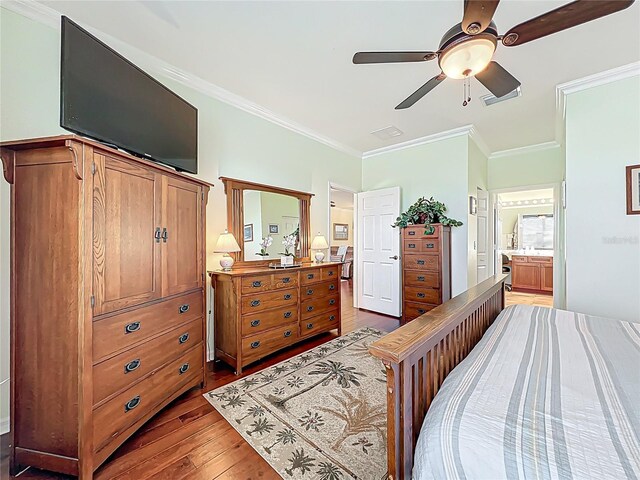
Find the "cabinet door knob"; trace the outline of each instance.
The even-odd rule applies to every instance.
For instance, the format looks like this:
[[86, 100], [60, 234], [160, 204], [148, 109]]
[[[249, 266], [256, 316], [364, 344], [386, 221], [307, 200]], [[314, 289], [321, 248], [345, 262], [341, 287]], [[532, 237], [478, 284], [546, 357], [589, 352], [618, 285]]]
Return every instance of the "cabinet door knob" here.
[[314, 278], [314, 274], [308, 274], [307, 277], [307, 279], [312, 279]]
[[156, 243], [160, 243], [161, 235], [161, 228], [159, 227], [158, 226], [155, 230], [154, 236]]
[[189, 338], [189, 333], [185, 333], [181, 335], [178, 340], [179, 342], [179, 344], [183, 344], [187, 342]]
[[138, 321], [125, 325], [125, 334], [128, 334], [133, 333], [137, 331], [141, 328], [141, 323]]
[[308, 313], [309, 312], [313, 311], [314, 307], [312, 306], [308, 306], [307, 309]]
[[179, 307], [179, 313], [181, 314], [185, 313], [189, 310], [190, 306], [189, 304], [184, 304]]
[[425, 298], [425, 293], [419, 292], [418, 294], [417, 292], [417, 297], [420, 298]]
[[252, 283], [252, 287], [257, 288], [262, 286], [262, 282], [260, 281], [253, 281]]
[[336, 286], [335, 288], [335, 284], [331, 284], [329, 287], [329, 290], [335, 290]]
[[330, 321], [334, 321], [335, 319], [335, 315], [330, 315], [329, 318]]
[[288, 330], [284, 332], [284, 337], [288, 337], [291, 336], [291, 332], [292, 334], [291, 330]]
[[133, 398], [126, 403], [124, 407], [126, 413], [132, 410], [137, 407], [140, 403], [142, 398], [138, 395]]
[[131, 372], [135, 370], [139, 367], [141, 363], [140, 359], [134, 359], [126, 364], [124, 367], [124, 373], [126, 374]]
[[254, 300], [252, 301], [251, 301], [250, 305], [251, 307], [255, 307], [259, 306], [261, 302], [259, 301], [261, 300]]
[[417, 264], [420, 265], [424, 265], [425, 263], [425, 261], [423, 260], [417, 260]]
[[331, 269], [328, 273], [328, 276], [332, 276], [334, 275], [334, 271], [332, 270]]
[[425, 281], [425, 277], [423, 276], [417, 276], [417, 280], [420, 281]]
[[179, 374], [181, 375], [188, 371], [189, 367], [190, 367], [189, 363], [184, 363], [179, 369]]
[[257, 319], [250, 322], [251, 327], [256, 327], [260, 325], [260, 321], [261, 320]]
[[258, 348], [260, 344], [260, 341], [255, 341], [250, 344], [250, 345], [252, 349]]
[[285, 294], [284, 296], [284, 300], [290, 300], [292, 296], [290, 295], [292, 294]]
[[329, 305], [334, 305], [335, 303], [335, 299], [330, 299], [329, 301]]
[[282, 280], [284, 284], [290, 283], [290, 277], [284, 277]]
[[162, 239], [164, 243], [166, 243], [168, 239], [168, 232], [166, 228], [163, 228], [162, 233]]
[[313, 323], [308, 323], [307, 325], [307, 329], [312, 329], [313, 327]]
[[313, 289], [308, 289], [307, 291], [307, 295], [312, 295], [313, 293]]
[[284, 313], [284, 318], [290, 318], [292, 314], [292, 312], [290, 311], [288, 311]]

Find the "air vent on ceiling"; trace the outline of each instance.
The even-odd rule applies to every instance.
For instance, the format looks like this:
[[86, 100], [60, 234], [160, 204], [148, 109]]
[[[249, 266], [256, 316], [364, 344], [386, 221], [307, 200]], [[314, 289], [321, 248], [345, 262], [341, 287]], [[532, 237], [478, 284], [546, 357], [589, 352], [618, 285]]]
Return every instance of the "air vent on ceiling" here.
[[484, 102], [485, 106], [489, 106], [498, 103], [514, 98], [521, 97], [521, 87], [517, 87], [516, 89], [509, 93], [501, 97], [496, 97], [492, 94], [490, 94], [480, 97], [483, 102]]
[[382, 140], [385, 140], [396, 137], [400, 136], [404, 133], [401, 130], [394, 126], [389, 126], [369, 133], [373, 135]]

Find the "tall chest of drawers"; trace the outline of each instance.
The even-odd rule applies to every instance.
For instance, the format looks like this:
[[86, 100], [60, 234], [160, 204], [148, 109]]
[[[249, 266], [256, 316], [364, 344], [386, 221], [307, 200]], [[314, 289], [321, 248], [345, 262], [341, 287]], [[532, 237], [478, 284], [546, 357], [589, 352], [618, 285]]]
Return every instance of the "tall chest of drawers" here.
[[341, 263], [324, 263], [320, 264], [305, 264], [301, 267], [284, 270], [274, 270], [264, 267], [237, 269], [228, 272], [218, 271], [211, 273], [215, 296], [215, 308], [214, 312], [216, 357], [231, 365], [239, 375], [244, 367], [270, 354], [314, 335], [337, 329], [341, 333], [341, 310], [340, 279]]
[[2, 158], [12, 194], [11, 325], [11, 400], [12, 469], [31, 466], [89, 479], [106, 458], [152, 416], [185, 391], [204, 383], [205, 294], [204, 255], [205, 209], [209, 184], [74, 135], [3, 143]]
[[413, 225], [402, 229], [402, 253], [403, 309], [402, 324], [410, 321], [425, 313], [451, 298], [451, 227], [433, 223], [431, 228], [427, 234], [424, 225]]

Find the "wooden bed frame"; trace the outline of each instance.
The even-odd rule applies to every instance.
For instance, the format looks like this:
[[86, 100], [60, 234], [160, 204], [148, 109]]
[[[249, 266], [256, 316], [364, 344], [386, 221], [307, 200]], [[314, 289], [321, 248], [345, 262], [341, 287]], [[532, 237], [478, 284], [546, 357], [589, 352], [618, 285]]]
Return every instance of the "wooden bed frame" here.
[[370, 345], [370, 353], [383, 361], [387, 374], [387, 438], [388, 472], [390, 480], [409, 479], [412, 471], [415, 446], [426, 413], [445, 378], [469, 353], [503, 309], [505, 291], [504, 282], [507, 276], [501, 274], [492, 277], [421, 316]]

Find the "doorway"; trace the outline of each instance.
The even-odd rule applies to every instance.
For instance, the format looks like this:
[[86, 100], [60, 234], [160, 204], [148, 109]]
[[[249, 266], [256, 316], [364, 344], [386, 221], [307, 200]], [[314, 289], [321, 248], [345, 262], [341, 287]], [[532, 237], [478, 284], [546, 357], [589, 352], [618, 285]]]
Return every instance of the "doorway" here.
[[334, 184], [329, 184], [329, 224], [328, 239], [330, 260], [343, 262], [341, 282], [342, 302], [350, 307], [354, 306], [353, 280], [355, 268], [354, 261], [354, 191]]
[[561, 264], [558, 260], [559, 228], [557, 193], [553, 186], [548, 187], [512, 189], [508, 191], [494, 192], [493, 205], [494, 267], [495, 271], [507, 274], [507, 291], [506, 299], [507, 305], [516, 304], [525, 304], [552, 307], [554, 303], [554, 277], [557, 277], [555, 270]]

